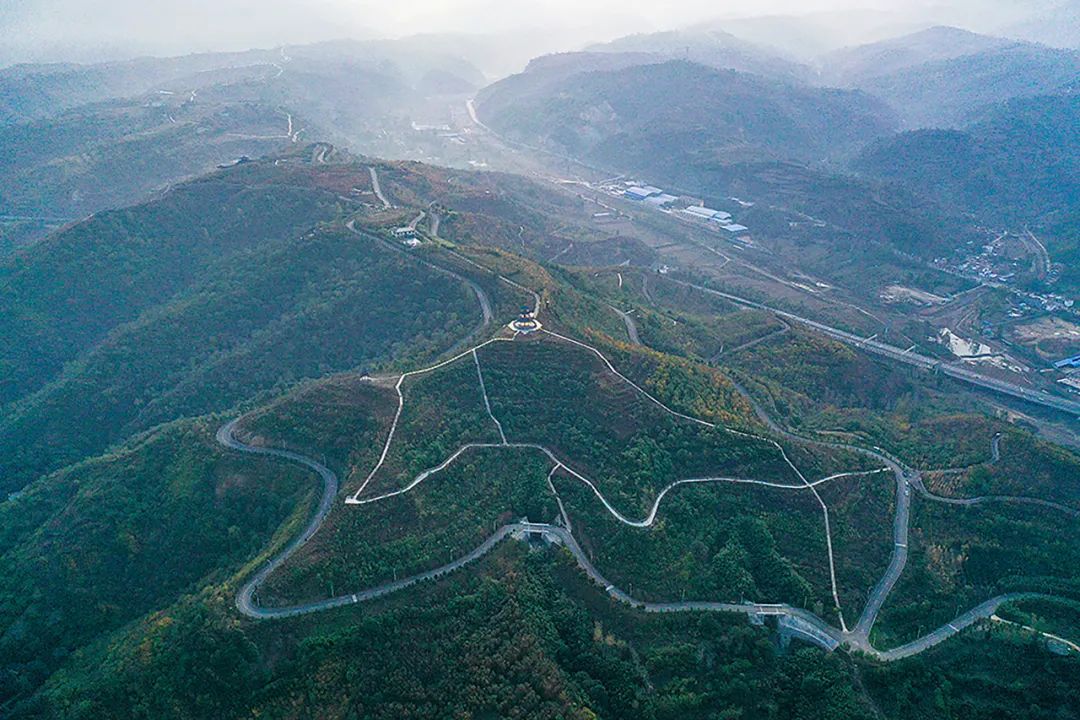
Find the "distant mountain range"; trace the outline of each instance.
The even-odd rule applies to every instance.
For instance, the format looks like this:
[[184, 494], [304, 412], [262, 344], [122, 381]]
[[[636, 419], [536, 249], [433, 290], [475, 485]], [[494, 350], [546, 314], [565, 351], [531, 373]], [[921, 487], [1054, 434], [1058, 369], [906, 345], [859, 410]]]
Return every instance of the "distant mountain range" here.
[[65, 220], [80, 218], [102, 209], [130, 204], [171, 183], [203, 173], [244, 156], [258, 157], [304, 139], [320, 138], [360, 145], [391, 127], [409, 127], [410, 111], [432, 96], [469, 93], [484, 82], [482, 74], [464, 60], [387, 41], [326, 43], [283, 50], [198, 55], [181, 58], [148, 58], [96, 65], [23, 65], [0, 71], [0, 153], [9, 160], [0, 167], [0, 254], [34, 239]]
[[1005, 25], [996, 31], [1008, 37], [1043, 43], [1056, 47], [1071, 49], [1080, 49], [1080, 4], [1073, 0], [1066, 0], [1050, 7], [1039, 10], [1025, 19]]
[[781, 14], [728, 18], [702, 23], [694, 27], [695, 30], [713, 31], [720, 30], [762, 47], [770, 48], [779, 53], [809, 63], [821, 55], [843, 47], [886, 39], [921, 29], [925, 24], [902, 13], [894, 13], [872, 10], [846, 10], [833, 12], [812, 12], [786, 15]]
[[792, 80], [805, 81], [812, 77], [812, 71], [808, 66], [782, 57], [773, 50], [741, 39], [719, 30], [685, 30], [633, 35], [585, 48], [589, 52], [622, 53], [648, 53], [663, 59], [680, 59], [719, 69], [731, 69], [765, 76]]
[[939, 26], [914, 33], [873, 43], [839, 49], [822, 56], [819, 60], [823, 82], [843, 86], [856, 86], [871, 79], [888, 75], [932, 62], [949, 60], [961, 57], [999, 49], [1015, 43], [1005, 39], [983, 35], [952, 27]]
[[571, 154], [609, 167], [628, 168], [703, 161], [714, 162], [771, 159], [824, 160], [888, 134], [896, 125], [886, 105], [858, 91], [821, 89], [683, 61], [658, 62], [647, 55], [580, 54], [559, 56], [531, 65], [527, 71], [487, 87], [477, 98], [483, 120], [513, 139]]
[[907, 127], [957, 127], [970, 119], [982, 108], [1014, 98], [1053, 93], [1080, 78], [1080, 53], [1073, 51], [979, 35], [954, 28], [939, 27], [873, 44], [834, 52], [822, 58], [822, 78], [825, 83], [863, 90], [884, 100], [892, 106]]
[[111, 99], [136, 97], [174, 86], [194, 88], [237, 81], [241, 78], [272, 78], [292, 62], [291, 69], [326, 75], [340, 69], [356, 73], [384, 75], [411, 89], [433, 70], [456, 78], [457, 82], [476, 88], [485, 82], [483, 74], [468, 62], [436, 50], [423, 50], [415, 45], [381, 41], [342, 41], [270, 50], [257, 50], [240, 53], [211, 53], [172, 58], [146, 58], [90, 65], [66, 64], [20, 65], [0, 69], [0, 124], [10, 124], [44, 118], [75, 107]]

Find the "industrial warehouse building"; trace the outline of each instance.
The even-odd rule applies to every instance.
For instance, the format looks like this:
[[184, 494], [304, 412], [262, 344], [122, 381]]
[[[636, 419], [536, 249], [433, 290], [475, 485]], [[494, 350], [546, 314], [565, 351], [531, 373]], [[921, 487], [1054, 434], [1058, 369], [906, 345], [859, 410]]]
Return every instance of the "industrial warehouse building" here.
[[702, 206], [690, 206], [685, 209], [686, 213], [705, 219], [711, 219], [717, 215], [720, 211]]
[[631, 186], [623, 193], [627, 198], [632, 200], [641, 201], [651, 197], [661, 195], [664, 190], [651, 186]]
[[1073, 357], [1064, 359], [1054, 363], [1054, 367], [1060, 370], [1068, 368], [1075, 368], [1080, 369], [1080, 355], [1078, 355]]
[[672, 195], [662, 193], [662, 194], [651, 196], [644, 200], [646, 203], [660, 207], [663, 207], [675, 202], [678, 198]]

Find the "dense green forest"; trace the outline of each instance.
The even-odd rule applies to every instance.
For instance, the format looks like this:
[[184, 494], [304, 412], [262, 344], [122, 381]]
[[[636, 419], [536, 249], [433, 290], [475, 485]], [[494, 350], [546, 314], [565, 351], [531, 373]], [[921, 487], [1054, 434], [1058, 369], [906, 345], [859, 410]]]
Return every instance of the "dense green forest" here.
[[[191, 222], [184, 208], [165, 211], [158, 204], [127, 212], [150, 237], [83, 225], [53, 239], [30, 258], [16, 260], [8, 267], [11, 315], [4, 321], [15, 342], [5, 346], [10, 404], [0, 427], [4, 489], [15, 490], [34, 477], [103, 450], [111, 443], [176, 417], [226, 409], [243, 400], [302, 379], [382, 363], [405, 354], [422, 357], [445, 350], [477, 324], [481, 315], [471, 291], [457, 280], [344, 229], [271, 230], [272, 206], [261, 207], [276, 189], [272, 184], [265, 195], [249, 194], [260, 206], [233, 210], [238, 226], [209, 227]], [[92, 259], [103, 265], [90, 282], [74, 268]], [[42, 281], [46, 272], [70, 277], [67, 286]], [[228, 237], [230, 249], [220, 248], [219, 236]], [[246, 223], [248, 214], [258, 219], [254, 228]], [[288, 215], [296, 223], [302, 212]], [[281, 192], [298, 193], [286, 185]]]
[[946, 201], [967, 209], [996, 224], [1038, 222], [1078, 211], [1075, 182], [1080, 166], [1080, 95], [1070, 93], [1013, 100], [983, 112], [984, 117], [962, 130], [917, 130], [876, 143], [863, 152], [855, 165], [861, 171], [933, 192]]
[[6, 339], [0, 360], [7, 371], [0, 392], [0, 401], [11, 402], [45, 385], [68, 363], [119, 325], [136, 320], [140, 314], [196, 284], [207, 272], [256, 247], [267, 249], [280, 242], [288, 241], [323, 220], [332, 219], [339, 210], [337, 199], [327, 191], [293, 184], [283, 177], [277, 183], [262, 181], [251, 172], [233, 172], [205, 178], [177, 188], [165, 198], [129, 209], [106, 212], [74, 226], [0, 265], [0, 279], [4, 284], [0, 319]]
[[[680, 478], [711, 476], [766, 478], [799, 487], [800, 481], [772, 445], [672, 418], [608, 371], [591, 352], [562, 341], [496, 342], [447, 366], [403, 382], [404, 409], [385, 463], [362, 494], [366, 498], [403, 487], [420, 472], [440, 464], [466, 443], [500, 443], [496, 424], [486, 415], [476, 365], [480, 365], [492, 407], [511, 443], [536, 443], [553, 449], [559, 458], [592, 478], [610, 502], [630, 517], [645, 516], [661, 488]], [[634, 531], [618, 524], [580, 481], [560, 471], [555, 478], [585, 545], [612, 579], [627, 579], [650, 599], [779, 599], [821, 610], [822, 599], [830, 600], [821, 508], [809, 492], [744, 486], [681, 487], [665, 498], [656, 527]], [[322, 531], [259, 592], [264, 603], [320, 599], [430, 569], [467, 553], [503, 522], [521, 517], [550, 521], [555, 515], [552, 496], [542, 479], [552, 465], [538, 450], [472, 450], [403, 496], [368, 506], [341, 506], [331, 513]], [[344, 378], [311, 386], [242, 422], [243, 433], [271, 446], [296, 448], [327, 459], [347, 478], [343, 493], [359, 487], [375, 463], [388, 428], [393, 396], [374, 383]], [[834, 512], [834, 533], [845, 542], [838, 561], [843, 597], [859, 608], [889, 557], [891, 475], [837, 480], [822, 490]], [[707, 403], [717, 421], [731, 418], [730, 389], [713, 372], [652, 353], [615, 349], [620, 361], [667, 402]], [[840, 471], [880, 470], [880, 466], [850, 452], [798, 446], [786, 451], [812, 480]], [[323, 451], [310, 433], [313, 428], [346, 435]], [[734, 519], [761, 515], [751, 526]], [[798, 573], [807, 573], [819, 586], [814, 588]], [[722, 518], [717, 525], [695, 518]], [[774, 578], [780, 568], [789, 580]]]
[[958, 608], [972, 607], [980, 601], [1001, 593], [1028, 591], [1080, 597], [1080, 535], [1075, 516], [1045, 508], [1002, 503], [988, 503], [969, 507], [948, 505], [918, 499], [914, 502], [908, 566], [884, 608], [874, 631], [885, 646], [909, 640], [955, 617]]
[[981, 462], [960, 472], [950, 472], [928, 475], [929, 486], [942, 494], [954, 497], [970, 497], [988, 495], [1007, 495], [1032, 497], [1060, 503], [1080, 509], [1080, 457], [1068, 450], [1037, 439], [1026, 433], [1014, 431], [1000, 437], [1000, 456], [997, 462]]
[[[674, 418], [639, 394], [632, 387], [610, 373], [589, 350], [560, 342], [534, 343], [497, 343], [478, 351], [495, 417], [502, 421], [509, 440], [544, 444], [578, 471], [593, 479], [613, 504], [629, 515], [643, 514], [663, 487], [680, 478], [708, 475], [746, 476], [798, 484], [798, 479], [784, 463], [778, 452], [765, 442], [742, 437]], [[660, 387], [657, 394], [667, 399], [677, 394], [675, 388]], [[668, 381], [654, 374], [657, 386]]]
[[278, 571], [258, 594], [263, 605], [295, 603], [354, 592], [439, 567], [468, 554], [504, 523], [525, 518], [538, 522], [551, 522], [558, 512], [554, 498], [548, 490], [545, 479], [550, 469], [550, 462], [538, 452], [527, 453], [517, 449], [487, 448], [468, 452], [443, 472], [433, 475], [413, 491], [367, 506], [342, 506], [330, 516], [319, 537]]
[[82, 463], [39, 480], [23, 493], [0, 506], [0, 704], [30, 693], [75, 651], [211, 582], [221, 582], [260, 551], [276, 532], [287, 536], [310, 510], [314, 487], [305, 474], [285, 464], [249, 459], [224, 451], [213, 441], [214, 420], [194, 420], [166, 426], [111, 455]]
[[[1075, 639], [1079, 540], [1073, 519], [1036, 506], [950, 507], [915, 497], [909, 565], [878, 623], [875, 642], [888, 647], [932, 628], [997, 592], [1041, 589], [1067, 599], [1014, 602], [1000, 613], [1018, 625], [987, 621], [919, 657], [893, 664], [792, 643], [771, 621], [757, 628], [743, 617], [695, 612], [662, 617], [620, 605], [590, 581], [559, 546], [509, 541], [452, 575], [367, 603], [286, 619], [257, 622], [236, 611], [237, 590], [253, 571], [296, 536], [317, 505], [316, 477], [296, 464], [222, 449], [213, 433], [238, 415], [237, 438], [253, 445], [294, 450], [326, 464], [341, 478], [340, 494], [317, 534], [259, 587], [256, 602], [270, 606], [345, 594], [445, 564], [478, 546], [496, 527], [520, 518], [555, 523], [562, 499], [580, 545], [610, 580], [640, 598], [789, 602], [835, 621], [822, 507], [811, 491], [727, 483], [682, 485], [666, 495], [650, 528], [619, 524], [582, 481], [559, 469], [539, 450], [495, 447], [469, 451], [407, 493], [364, 506], [343, 503], [375, 467], [397, 408], [396, 379], [493, 337], [531, 296], [497, 276], [538, 291], [544, 327], [599, 347], [621, 373], [675, 410], [761, 437], [738, 435], [678, 418], [646, 399], [586, 348], [543, 334], [492, 343], [433, 372], [408, 376], [396, 439], [363, 498], [398, 489], [469, 442], [500, 442], [480, 385], [510, 442], [540, 443], [592, 480], [616, 509], [635, 519], [646, 515], [662, 488], [680, 478], [726, 476], [800, 485], [742, 387], [778, 421], [806, 436], [884, 447], [920, 469], [961, 469], [925, 478], [941, 494], [1020, 493], [1075, 504], [1077, 456], [996, 417], [951, 383], [882, 364], [855, 351], [639, 270], [609, 272], [541, 266], [513, 254], [519, 241], [533, 257], [565, 249], [567, 199], [549, 200], [525, 181], [457, 174], [408, 163], [378, 166], [397, 210], [363, 203], [368, 166], [345, 158], [317, 168], [309, 152], [253, 162], [178, 187], [139, 207], [100, 214], [0, 262], [0, 331], [13, 340], [0, 350], [0, 635], [0, 716], [16, 718], [701, 718], [1001, 718], [1021, 707], [1029, 718], [1076, 718], [1080, 660], [1047, 651], [1047, 640], [1020, 625]], [[846, 471], [866, 471], [816, 486], [829, 511], [841, 606], [850, 625], [890, 559], [896, 478], [865, 455], [774, 436], [810, 481]], [[384, 232], [437, 198], [449, 204], [441, 236], [407, 251]], [[633, 344], [614, 306], [633, 311], [648, 347]], [[491, 303], [495, 317], [483, 324], [478, 295]], [[1001, 458], [991, 463], [991, 437], [1001, 432]]]
[[253, 445], [277, 447], [316, 457], [344, 479], [352, 472], [373, 464], [379, 445], [379, 439], [389, 426], [397, 402], [392, 389], [377, 386], [354, 374], [345, 374], [302, 384], [291, 392], [241, 418], [236, 432]]
[[795, 645], [785, 652], [769, 640], [769, 631], [723, 615], [648, 616], [614, 604], [585, 581], [569, 559], [508, 543], [481, 563], [446, 582], [421, 587], [418, 596], [406, 602], [391, 599], [309, 620], [256, 624], [232, 618], [230, 598], [213, 587], [113, 634], [108, 641], [76, 655], [35, 701], [15, 708], [16, 718], [301, 718], [317, 714], [330, 719], [482, 717], [578, 718], [631, 717], [658, 720], [697, 717], [812, 720], [819, 718], [870, 719], [885, 715], [900, 720], [992, 720], [1022, 706], [1033, 720], [1073, 718], [1080, 660], [1052, 655], [1032, 637], [987, 627], [956, 640], [923, 658], [882, 666]]

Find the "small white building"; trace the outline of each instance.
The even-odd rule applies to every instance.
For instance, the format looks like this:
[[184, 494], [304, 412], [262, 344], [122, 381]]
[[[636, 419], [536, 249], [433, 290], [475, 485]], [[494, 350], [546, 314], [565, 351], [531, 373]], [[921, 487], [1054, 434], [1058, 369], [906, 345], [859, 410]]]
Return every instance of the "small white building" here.
[[403, 227], [396, 228], [392, 231], [394, 237], [398, 239], [415, 238], [417, 234], [415, 228], [405, 226]]
[[726, 224], [721, 226], [723, 230], [734, 235], [744, 234], [748, 232], [749, 228], [743, 225], [739, 224]]

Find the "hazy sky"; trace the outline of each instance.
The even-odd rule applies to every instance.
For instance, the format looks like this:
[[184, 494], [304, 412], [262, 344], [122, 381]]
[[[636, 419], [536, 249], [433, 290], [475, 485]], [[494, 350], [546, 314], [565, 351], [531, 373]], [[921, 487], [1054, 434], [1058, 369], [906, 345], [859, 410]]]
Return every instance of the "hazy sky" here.
[[985, 21], [1053, 0], [530, 0], [155, 0], [0, 0], [0, 65], [22, 60], [87, 59], [102, 55], [123, 56], [135, 53], [176, 54], [197, 50], [232, 49], [300, 43], [333, 38], [379, 35], [399, 36], [424, 32], [494, 32], [531, 27], [563, 30], [562, 37], [602, 40], [630, 32], [678, 27], [717, 17], [779, 13], [805, 13], [859, 7], [905, 15], [940, 18], [944, 22], [962, 22], [965, 18]]

